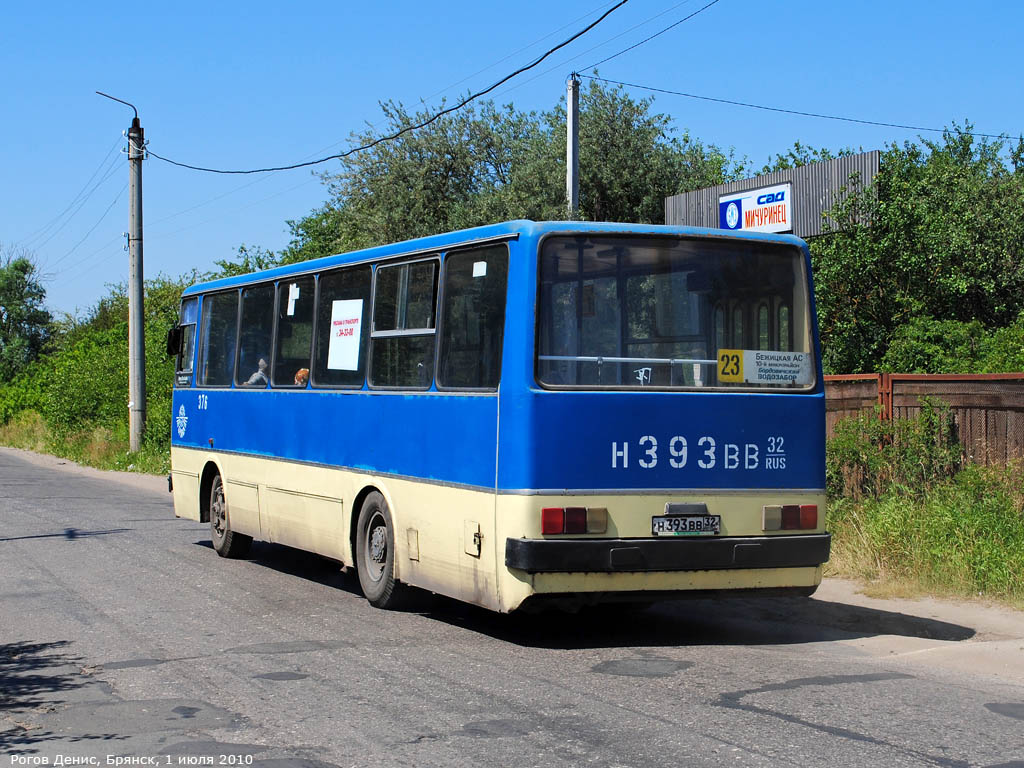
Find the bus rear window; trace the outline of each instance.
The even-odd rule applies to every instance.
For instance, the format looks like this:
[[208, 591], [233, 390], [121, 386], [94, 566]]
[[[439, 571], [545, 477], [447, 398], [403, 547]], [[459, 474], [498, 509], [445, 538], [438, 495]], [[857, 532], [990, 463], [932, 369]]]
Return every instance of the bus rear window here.
[[540, 289], [536, 369], [538, 383], [551, 388], [675, 389], [713, 387], [808, 388], [813, 384], [808, 287], [802, 252], [793, 246], [732, 240], [684, 239], [630, 236], [557, 236], [544, 241], [540, 257]]

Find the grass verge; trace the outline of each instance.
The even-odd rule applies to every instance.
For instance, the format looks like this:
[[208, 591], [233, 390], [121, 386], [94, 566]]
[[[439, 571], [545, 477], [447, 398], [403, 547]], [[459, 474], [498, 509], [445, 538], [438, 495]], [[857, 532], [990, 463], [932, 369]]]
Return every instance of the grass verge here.
[[129, 444], [127, 434], [107, 427], [97, 426], [60, 433], [55, 432], [49, 428], [41, 415], [35, 411], [27, 410], [19, 413], [6, 424], [0, 426], [0, 444], [12, 447], [60, 456], [81, 464], [107, 470], [130, 471], [151, 474], [166, 474], [170, 468], [169, 455], [165, 447], [144, 444], [142, 450], [134, 453], [128, 450]]

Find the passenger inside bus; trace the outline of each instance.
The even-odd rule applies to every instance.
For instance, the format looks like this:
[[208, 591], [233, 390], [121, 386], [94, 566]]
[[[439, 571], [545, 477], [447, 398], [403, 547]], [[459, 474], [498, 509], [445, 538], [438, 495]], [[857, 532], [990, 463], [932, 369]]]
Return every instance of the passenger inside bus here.
[[245, 383], [248, 386], [266, 386], [268, 383], [268, 378], [266, 372], [268, 365], [265, 359], [261, 357], [258, 362], [258, 370], [253, 373], [247, 380]]

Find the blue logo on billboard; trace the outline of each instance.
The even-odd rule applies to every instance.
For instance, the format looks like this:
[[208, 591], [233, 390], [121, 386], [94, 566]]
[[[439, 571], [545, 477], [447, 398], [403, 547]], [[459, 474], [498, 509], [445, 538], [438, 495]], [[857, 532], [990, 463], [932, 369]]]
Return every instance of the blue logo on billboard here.
[[720, 215], [720, 228], [732, 230], [740, 229], [742, 224], [742, 199], [735, 200], [719, 203]]
[[774, 193], [760, 195], [757, 199], [757, 205], [763, 205], [775, 203], [784, 202], [785, 198], [785, 189]]

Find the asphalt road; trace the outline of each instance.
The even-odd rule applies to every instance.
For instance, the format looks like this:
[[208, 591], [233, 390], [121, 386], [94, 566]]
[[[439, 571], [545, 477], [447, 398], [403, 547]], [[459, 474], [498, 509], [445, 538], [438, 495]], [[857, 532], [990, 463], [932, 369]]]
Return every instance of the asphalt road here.
[[421, 614], [374, 610], [360, 596], [355, 579], [313, 555], [259, 543], [245, 562], [219, 559], [210, 547], [207, 526], [175, 519], [164, 480], [94, 472], [4, 449], [0, 451], [0, 751], [0, 765], [54, 765], [73, 757], [95, 765], [252, 765], [280, 768], [295, 766], [724, 766], [1024, 766], [1024, 622], [1019, 614], [930, 602], [914, 606], [861, 599], [842, 583], [828, 583], [813, 600], [680, 601], [633, 614], [610, 611], [535, 617], [499, 616], [438, 598]]

